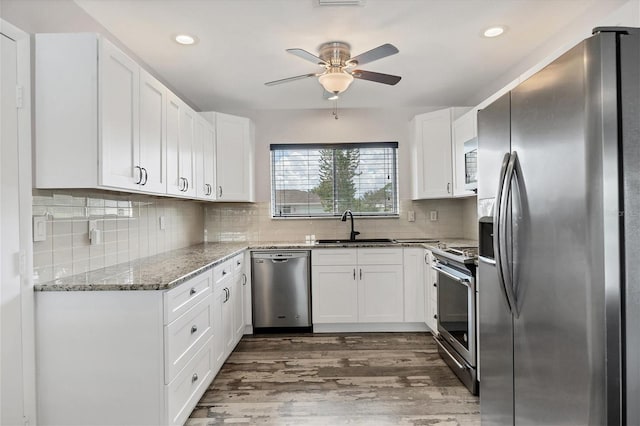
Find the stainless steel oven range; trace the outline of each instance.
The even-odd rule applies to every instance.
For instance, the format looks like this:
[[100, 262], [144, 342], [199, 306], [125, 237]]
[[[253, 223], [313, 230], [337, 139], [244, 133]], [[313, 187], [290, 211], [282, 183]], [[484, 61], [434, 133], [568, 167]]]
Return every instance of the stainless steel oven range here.
[[433, 267], [438, 273], [438, 311], [437, 315], [439, 336], [435, 336], [439, 353], [443, 359], [474, 396], [478, 394], [477, 368], [476, 303], [476, 282], [475, 278], [477, 253], [477, 248], [452, 247], [432, 250], [435, 260]]

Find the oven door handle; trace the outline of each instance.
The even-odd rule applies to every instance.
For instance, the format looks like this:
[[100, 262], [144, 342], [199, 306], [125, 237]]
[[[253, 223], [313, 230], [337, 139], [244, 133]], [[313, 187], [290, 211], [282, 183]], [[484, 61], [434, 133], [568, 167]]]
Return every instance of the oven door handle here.
[[457, 276], [452, 273], [445, 270], [441, 267], [439, 267], [436, 265], [432, 265], [432, 268], [438, 272], [443, 274], [456, 281], [468, 287], [469, 287], [470, 281], [468, 278], [465, 278]]
[[462, 370], [466, 370], [469, 368], [468, 367], [460, 363], [446, 348], [437, 338], [434, 339], [438, 345], [450, 358], [458, 367], [458, 368]]

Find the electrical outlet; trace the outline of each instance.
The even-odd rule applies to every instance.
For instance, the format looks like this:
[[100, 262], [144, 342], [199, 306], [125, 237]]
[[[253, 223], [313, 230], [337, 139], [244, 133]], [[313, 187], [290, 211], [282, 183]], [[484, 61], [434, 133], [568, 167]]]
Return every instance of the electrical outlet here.
[[438, 219], [438, 212], [436, 211], [430, 211], [430, 221], [437, 221]]
[[408, 211], [408, 216], [407, 218], [408, 222], [415, 222], [415, 211]]
[[159, 229], [161, 230], [165, 230], [166, 228], [166, 221], [165, 216], [159, 216]]

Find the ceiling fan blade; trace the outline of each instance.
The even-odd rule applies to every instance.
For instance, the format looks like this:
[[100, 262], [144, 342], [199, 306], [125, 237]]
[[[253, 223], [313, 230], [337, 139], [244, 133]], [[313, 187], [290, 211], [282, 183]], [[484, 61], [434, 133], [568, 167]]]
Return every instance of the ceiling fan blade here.
[[274, 81], [266, 82], [265, 85], [270, 86], [286, 83], [311, 77], [315, 77], [319, 74], [314, 73], [310, 73], [308, 74], [300, 75], [283, 79], [276, 80]]
[[354, 70], [352, 73], [353, 77], [356, 78], [390, 85], [394, 85], [398, 83], [402, 78], [399, 76], [373, 72], [361, 70]]
[[391, 44], [387, 43], [370, 50], [350, 59], [346, 62], [358, 65], [365, 64], [385, 57], [393, 55], [399, 52], [397, 48]]
[[327, 62], [326, 62], [322, 59], [312, 54], [305, 50], [298, 48], [293, 48], [289, 49], [286, 49], [286, 51], [301, 58], [309, 61], [314, 63], [318, 65], [327, 65]]

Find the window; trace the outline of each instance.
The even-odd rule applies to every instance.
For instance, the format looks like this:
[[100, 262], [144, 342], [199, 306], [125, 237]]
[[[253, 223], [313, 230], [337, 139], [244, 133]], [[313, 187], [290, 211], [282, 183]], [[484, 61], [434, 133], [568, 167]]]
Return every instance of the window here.
[[272, 185], [272, 217], [325, 217], [340, 216], [344, 210], [351, 209], [354, 215], [367, 216], [398, 216], [397, 177], [397, 142], [382, 142], [376, 143], [322, 144], [271, 144]]

